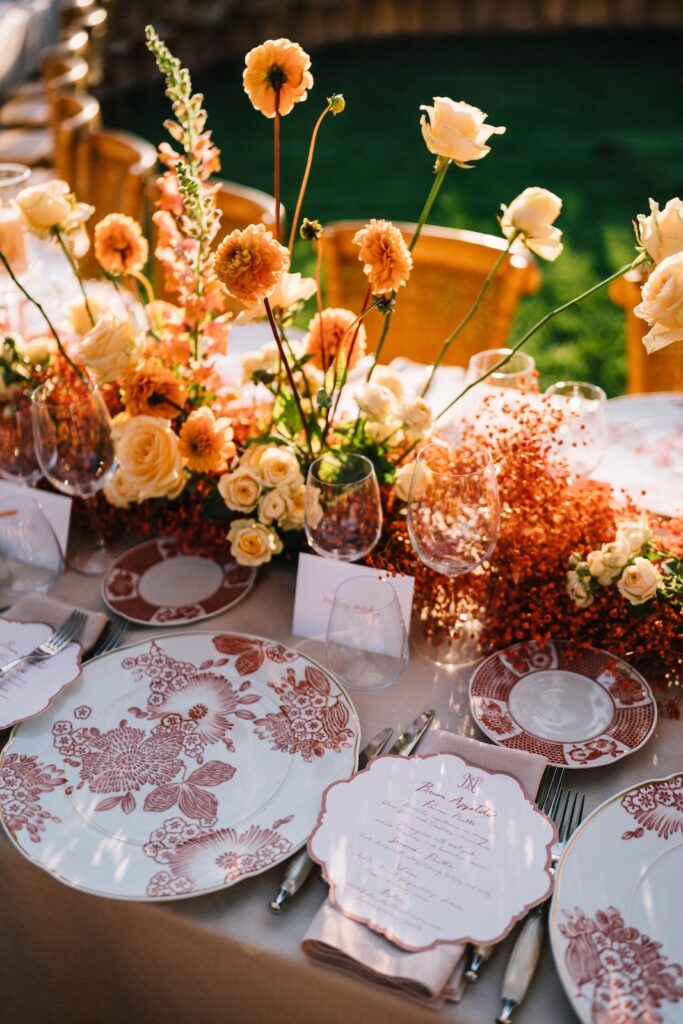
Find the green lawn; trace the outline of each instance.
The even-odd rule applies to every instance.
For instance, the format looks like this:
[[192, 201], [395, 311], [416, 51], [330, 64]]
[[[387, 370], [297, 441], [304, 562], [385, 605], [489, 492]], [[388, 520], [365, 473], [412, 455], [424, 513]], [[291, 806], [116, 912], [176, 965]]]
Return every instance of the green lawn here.
[[[565, 199], [560, 224], [564, 232], [565, 251], [555, 264], [545, 265], [543, 290], [522, 305], [513, 337], [547, 311], [629, 260], [633, 252], [632, 218], [646, 210], [649, 195], [663, 202], [683, 191], [683, 67], [680, 34], [649, 31], [454, 37], [445, 39], [390, 39], [311, 52], [316, 88], [283, 122], [283, 201], [292, 213], [312, 126], [331, 92], [343, 92], [348, 105], [342, 116], [324, 122], [303, 214], [324, 221], [375, 216], [398, 220], [416, 220], [431, 182], [432, 159], [423, 144], [419, 128], [419, 106], [438, 94], [466, 100], [487, 111], [492, 124], [507, 126], [507, 135], [492, 138], [493, 152], [472, 171], [451, 170], [430, 220], [437, 223], [497, 232], [496, 211], [528, 185], [544, 185]], [[593, 380], [613, 394], [623, 391], [625, 375], [623, 315], [603, 293], [559, 318], [533, 339], [530, 350], [537, 357], [543, 384], [562, 377]], [[205, 92], [210, 126], [223, 153], [223, 177], [272, 191], [272, 123], [253, 111], [241, 87], [241, 65], [233, 63], [194, 75], [195, 87]], [[105, 110], [106, 122], [135, 131], [157, 143], [165, 136], [160, 125], [168, 110], [161, 88], [118, 100]]]

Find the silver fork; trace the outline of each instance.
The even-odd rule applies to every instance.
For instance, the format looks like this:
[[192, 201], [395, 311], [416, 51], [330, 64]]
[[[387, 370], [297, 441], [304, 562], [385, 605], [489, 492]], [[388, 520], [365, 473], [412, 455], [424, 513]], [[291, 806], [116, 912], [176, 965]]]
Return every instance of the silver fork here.
[[[500, 1015], [496, 1018], [497, 1024], [509, 1024], [514, 1012], [525, 996], [532, 980], [544, 938], [546, 914], [551, 901], [550, 897], [527, 915], [516, 941], [506, 968], [501, 991], [502, 1007]], [[567, 790], [564, 796], [558, 791], [549, 814], [557, 822], [558, 838], [551, 848], [551, 872], [553, 876], [570, 837], [583, 818], [585, 797]]]
[[26, 661], [40, 661], [45, 660], [59, 653], [73, 640], [81, 633], [87, 617], [82, 611], [74, 610], [53, 634], [45, 641], [36, 647], [30, 652], [11, 661], [0, 668], [0, 679], [7, 675], [16, 666]]
[[[540, 810], [551, 816], [555, 802], [559, 796], [565, 773], [565, 769], [558, 766], [546, 768], [540, 784], [536, 799], [537, 804]], [[496, 944], [491, 945], [476, 945], [472, 948], [465, 972], [464, 978], [470, 985], [478, 981], [482, 969], [488, 961], [496, 948]]]
[[103, 654], [115, 650], [119, 645], [128, 625], [128, 621], [119, 616], [113, 616], [110, 621], [106, 629], [98, 642], [88, 655], [87, 662]]

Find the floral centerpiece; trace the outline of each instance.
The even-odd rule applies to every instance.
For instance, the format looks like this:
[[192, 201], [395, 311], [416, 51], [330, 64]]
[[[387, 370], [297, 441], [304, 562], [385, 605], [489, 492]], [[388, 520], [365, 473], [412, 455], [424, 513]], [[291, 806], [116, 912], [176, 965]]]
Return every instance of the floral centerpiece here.
[[[102, 305], [77, 268], [88, 239], [85, 224], [93, 212], [58, 181], [23, 190], [17, 201], [28, 230], [55, 239], [78, 282], [82, 301], [72, 305], [65, 337], [43, 311], [48, 341], [37, 354], [19, 337], [7, 337], [0, 362], [0, 386], [6, 412], [25, 400], [35, 382], [74, 374], [101, 387], [112, 413], [118, 466], [101, 503], [106, 525], [146, 535], [171, 532], [195, 548], [227, 544], [238, 562], [256, 566], [300, 545], [306, 512], [305, 475], [312, 460], [325, 451], [354, 451], [369, 457], [385, 493], [387, 542], [375, 562], [415, 573], [425, 592], [435, 594], [435, 574], [417, 563], [407, 543], [404, 513], [416, 449], [472, 387], [503, 366], [548, 321], [638, 265], [648, 271], [637, 313], [651, 327], [644, 340], [650, 352], [683, 337], [683, 203], [677, 198], [636, 218], [636, 250], [630, 263], [547, 314], [512, 343], [508, 355], [438, 410], [427, 401], [434, 374], [480, 306], [500, 266], [520, 246], [548, 261], [562, 253], [561, 199], [542, 187], [529, 187], [500, 210], [499, 226], [506, 243], [471, 307], [443, 340], [421, 394], [407, 394], [400, 378], [379, 362], [396, 306], [410, 281], [414, 252], [435, 200], [453, 168], [470, 170], [490, 154], [492, 138], [505, 132], [475, 106], [440, 96], [423, 106], [419, 129], [436, 164], [411, 240], [389, 221], [372, 218], [353, 238], [368, 287], [359, 311], [326, 307], [321, 287], [325, 231], [316, 219], [301, 216], [318, 136], [326, 117], [342, 115], [346, 103], [339, 93], [328, 98], [314, 127], [287, 245], [283, 241], [280, 198], [280, 121], [306, 99], [314, 84], [308, 54], [290, 40], [271, 40], [247, 53], [243, 87], [255, 109], [274, 123], [274, 229], [253, 223], [216, 241], [220, 226], [214, 177], [221, 167], [201, 95], [193, 92], [190, 76], [150, 27], [146, 39], [164, 78], [174, 117], [164, 123], [172, 141], [161, 143], [153, 258], [162, 271], [164, 298], [156, 298], [146, 270], [150, 250], [139, 224], [127, 216], [112, 213], [93, 227], [94, 252], [104, 278], [119, 295], [134, 293], [135, 303]], [[633, 529], [621, 526], [615, 545], [629, 533], [629, 558], [616, 569], [599, 550], [606, 521], [615, 522], [611, 493], [572, 488], [568, 474], [549, 469], [548, 452], [554, 427], [551, 411], [541, 403], [510, 411], [517, 428], [481, 438], [476, 422], [466, 426], [466, 434], [494, 448], [504, 507], [502, 535], [490, 570], [499, 583], [506, 573], [525, 601], [512, 629], [502, 628], [510, 596], [504, 585], [490, 603], [491, 637], [500, 643], [525, 635], [541, 636], [557, 616], [549, 599], [563, 600], [565, 630], [574, 606], [588, 610], [600, 588], [615, 582], [632, 606], [674, 594], [670, 580], [682, 574], [677, 555], [655, 547], [649, 532], [636, 552]], [[219, 363], [226, 351], [235, 301], [240, 307], [237, 323], [261, 319], [271, 328], [272, 344], [244, 358], [242, 386], [225, 385]], [[297, 235], [316, 252], [316, 276], [306, 279], [290, 268]], [[316, 307], [302, 341], [290, 337], [291, 321], [312, 298]], [[384, 318], [378, 346], [367, 359], [366, 318]], [[572, 557], [568, 597], [556, 595], [569, 555], [587, 546], [592, 554]], [[1, 249], [0, 259], [28, 300], [34, 301], [15, 276]]]

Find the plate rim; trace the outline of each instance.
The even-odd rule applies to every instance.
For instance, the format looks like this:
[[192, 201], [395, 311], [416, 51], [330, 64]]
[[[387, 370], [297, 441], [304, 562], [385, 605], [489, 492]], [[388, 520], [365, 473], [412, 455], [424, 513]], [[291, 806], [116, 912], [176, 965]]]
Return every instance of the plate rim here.
[[633, 791], [646, 785], [670, 781], [683, 775], [683, 769], [662, 777], [645, 779], [627, 786], [606, 799], [589, 814], [573, 833], [556, 869], [552, 896], [548, 917], [548, 931], [553, 959], [556, 971], [570, 1005], [583, 1024], [591, 1024], [590, 1015], [586, 1016], [583, 1011], [588, 1009], [587, 1005], [577, 1002], [574, 991], [575, 987], [567, 976], [560, 946], [562, 939], [559, 932], [559, 913], [560, 909], [558, 896], [562, 874], [566, 860], [579, 838], [598, 816], [606, 811], [614, 803]]
[[[72, 889], [105, 899], [112, 899], [129, 903], [148, 903], [152, 904], [197, 898], [226, 890], [244, 881], [264, 873], [286, 862], [306, 845], [310, 832], [299, 842], [293, 844], [291, 849], [280, 859], [258, 870], [245, 874], [234, 880], [196, 892], [175, 894], [170, 896], [136, 896], [115, 894], [89, 888], [65, 878], [56, 870], [30, 856], [30, 851], [19, 843], [7, 825], [0, 804], [0, 824], [5, 834], [12, 844], [29, 863]], [[357, 710], [347, 691], [334, 674], [313, 658], [302, 652], [296, 652], [319, 669], [334, 682], [347, 701], [354, 725], [353, 766], [350, 777], [358, 770], [361, 736], [361, 726]], [[92, 664], [107, 658], [112, 658], [124, 651], [158, 640], [170, 639], [174, 636], [186, 637], [193, 635], [214, 635], [215, 631], [205, 629], [164, 633], [157, 636], [150, 636], [93, 657], [82, 668], [82, 673]], [[11, 749], [22, 722], [13, 725], [6, 743], [0, 751], [0, 771]], [[231, 636], [240, 636], [270, 643], [277, 643], [289, 650], [296, 650], [278, 640], [228, 629]]]
[[[111, 604], [106, 595], [106, 581], [112, 571], [117, 565], [119, 560], [151, 544], [156, 544], [160, 541], [172, 540], [179, 544], [178, 538], [157, 536], [143, 540], [120, 553], [108, 567], [103, 575], [100, 587], [100, 592], [102, 599], [109, 610], [132, 624], [160, 629], [175, 628], [208, 620], [233, 608], [249, 595], [255, 583], [258, 573], [258, 566], [242, 566], [251, 571], [251, 576], [243, 592], [233, 602], [216, 610], [191, 619], [178, 619], [170, 620], [167, 624], [133, 617]], [[216, 564], [213, 560], [202, 554], [195, 554], [190, 556], [179, 550], [175, 557], [197, 557]], [[235, 565], [241, 565], [235, 560]]]
[[[626, 665], [631, 671], [636, 673], [642, 682], [653, 709], [653, 718], [647, 734], [636, 747], [625, 751], [607, 761], [602, 761], [571, 764], [548, 761], [548, 765], [575, 771], [604, 767], [617, 762], [642, 749], [652, 737], [658, 721], [658, 709], [656, 700], [648, 682], [639, 670], [632, 667], [620, 657], [607, 650], [589, 645], [581, 645], [585, 648], [593, 652], [607, 655]], [[471, 675], [468, 685], [470, 712], [478, 728], [499, 747], [512, 750], [481, 722], [475, 707], [475, 696], [472, 691], [475, 678], [486, 663], [513, 648], [525, 644], [536, 643], [532, 640], [520, 640], [490, 654], [477, 665]], [[546, 643], [559, 644], [569, 644], [573, 641], [560, 638], [552, 638]], [[567, 740], [555, 741], [562, 744], [574, 742], [587, 742], [587, 739], [597, 739], [604, 734], [604, 730], [597, 737], [590, 737], [583, 741]], [[522, 735], [535, 736], [520, 727]], [[608, 694], [614, 703], [613, 698]]]

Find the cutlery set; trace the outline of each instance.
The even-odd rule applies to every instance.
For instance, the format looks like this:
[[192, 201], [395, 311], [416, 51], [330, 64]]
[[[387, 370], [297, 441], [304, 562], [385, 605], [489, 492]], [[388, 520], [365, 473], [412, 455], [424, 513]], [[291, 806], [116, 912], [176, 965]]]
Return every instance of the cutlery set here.
[[[16, 658], [0, 667], [0, 680], [8, 675], [14, 668], [26, 662], [39, 663], [47, 660], [63, 651], [71, 643], [78, 640], [85, 626], [87, 619], [86, 613], [75, 609], [48, 638], [28, 653]], [[98, 640], [84, 661], [89, 661], [94, 658], [117, 648], [120, 644], [128, 624], [125, 620], [114, 615], [107, 623]]]

